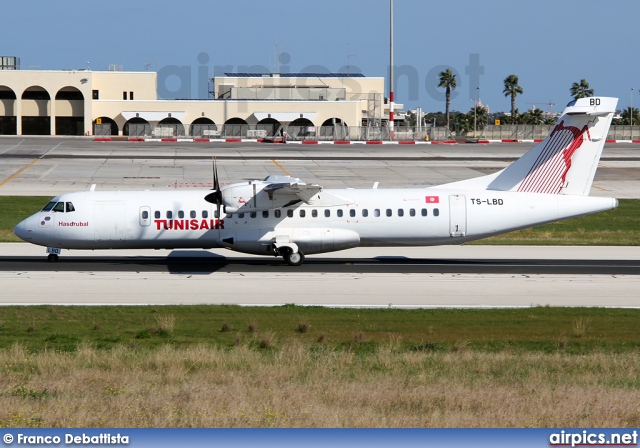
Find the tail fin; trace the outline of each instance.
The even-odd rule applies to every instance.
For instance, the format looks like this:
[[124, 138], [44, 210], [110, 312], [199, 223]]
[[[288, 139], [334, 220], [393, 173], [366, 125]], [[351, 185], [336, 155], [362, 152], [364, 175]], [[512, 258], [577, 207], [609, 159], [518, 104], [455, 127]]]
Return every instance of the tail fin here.
[[484, 188], [490, 190], [571, 195], [588, 195], [592, 184], [617, 103], [617, 98], [593, 97], [577, 99], [568, 104], [554, 128], [546, 139], [502, 171], [487, 177], [483, 181], [470, 182], [469, 186]]
[[486, 187], [490, 190], [503, 190], [538, 193], [576, 195], [588, 195], [591, 187], [617, 102], [616, 98], [591, 97], [575, 100], [568, 104], [555, 127], [545, 140], [504, 170]]

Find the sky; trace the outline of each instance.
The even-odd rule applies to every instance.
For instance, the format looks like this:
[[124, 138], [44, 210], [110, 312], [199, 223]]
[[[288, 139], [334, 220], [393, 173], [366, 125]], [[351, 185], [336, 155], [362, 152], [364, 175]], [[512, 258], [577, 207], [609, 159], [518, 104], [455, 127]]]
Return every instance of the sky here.
[[[76, 69], [107, 70], [112, 63], [129, 71], [157, 70], [159, 94], [167, 98], [207, 98], [207, 78], [227, 72], [273, 71], [276, 59], [281, 72], [360, 72], [367, 76], [389, 78], [389, 0], [258, 1], [182, 0], [111, 0], [105, 3], [82, 0], [2, 0], [3, 25], [0, 29], [0, 55], [21, 57], [21, 69], [55, 70]], [[394, 0], [396, 100], [407, 108], [421, 107], [426, 111], [445, 111], [444, 90], [437, 88], [438, 73], [450, 67], [457, 75], [457, 87], [452, 96], [452, 110], [468, 111], [477, 97], [494, 112], [510, 110], [510, 99], [502, 94], [504, 78], [515, 73], [524, 92], [516, 101], [520, 112], [534, 106], [559, 113], [569, 100], [571, 83], [586, 79], [597, 95], [620, 97], [618, 107], [640, 106], [640, 26], [640, 2], [636, 0], [537, 0], [533, 1], [499, 0], [440, 2], [425, 0]]]

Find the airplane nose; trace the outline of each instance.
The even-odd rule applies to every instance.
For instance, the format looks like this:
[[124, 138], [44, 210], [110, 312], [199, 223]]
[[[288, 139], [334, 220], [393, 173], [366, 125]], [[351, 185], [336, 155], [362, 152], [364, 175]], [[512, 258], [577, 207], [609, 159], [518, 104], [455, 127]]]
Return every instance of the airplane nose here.
[[13, 230], [15, 235], [19, 238], [25, 241], [27, 241], [30, 239], [28, 235], [26, 223], [26, 220], [23, 220], [23, 221], [16, 225]]

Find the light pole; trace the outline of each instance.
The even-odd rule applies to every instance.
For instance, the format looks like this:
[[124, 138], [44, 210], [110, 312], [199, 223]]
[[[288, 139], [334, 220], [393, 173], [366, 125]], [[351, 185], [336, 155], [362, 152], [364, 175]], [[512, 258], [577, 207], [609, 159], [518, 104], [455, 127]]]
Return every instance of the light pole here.
[[394, 22], [393, 13], [394, 8], [393, 5], [393, 0], [390, 0], [390, 94], [389, 123], [390, 139], [394, 141], [394, 72], [394, 35], [393, 20]]
[[633, 140], [633, 93], [634, 89], [632, 86], [631, 90], [630, 103], [630, 116], [631, 134], [631, 140]]
[[477, 124], [477, 100], [479, 93], [479, 87], [476, 87], [475, 91], [474, 106], [474, 139], [476, 138]]

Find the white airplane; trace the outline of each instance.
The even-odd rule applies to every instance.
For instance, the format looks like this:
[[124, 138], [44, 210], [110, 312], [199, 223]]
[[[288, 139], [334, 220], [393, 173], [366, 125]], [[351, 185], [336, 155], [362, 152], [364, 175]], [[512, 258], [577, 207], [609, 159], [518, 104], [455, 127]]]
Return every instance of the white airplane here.
[[56, 196], [39, 212], [19, 223], [13, 232], [24, 241], [47, 247], [48, 261], [56, 261], [62, 249], [129, 249], [226, 248], [243, 253], [282, 256], [289, 265], [302, 265], [305, 254], [325, 253], [361, 246], [418, 246], [456, 244], [556, 221], [612, 209], [618, 206], [617, 199], [588, 196], [617, 103], [617, 98], [591, 97], [570, 102], [547, 138], [502, 171], [487, 176], [426, 188], [394, 189], [325, 189], [288, 176], [269, 176], [265, 180], [245, 182], [220, 187], [214, 161], [214, 189], [193, 191], [92, 191], [69, 193]]

